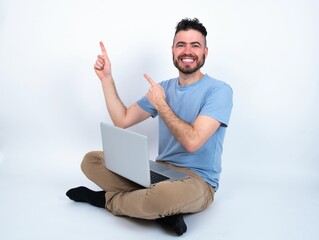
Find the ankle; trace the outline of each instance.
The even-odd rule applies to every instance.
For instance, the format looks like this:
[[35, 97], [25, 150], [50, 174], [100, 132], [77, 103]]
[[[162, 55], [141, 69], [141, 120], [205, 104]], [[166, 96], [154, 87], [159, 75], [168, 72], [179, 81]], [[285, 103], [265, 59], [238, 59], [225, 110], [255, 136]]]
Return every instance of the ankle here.
[[187, 226], [185, 222], [184, 221], [183, 214], [179, 214], [175, 215], [167, 216], [163, 218], [156, 219], [156, 222], [162, 225], [164, 225], [170, 227], [176, 234], [180, 236], [186, 232], [187, 230]]

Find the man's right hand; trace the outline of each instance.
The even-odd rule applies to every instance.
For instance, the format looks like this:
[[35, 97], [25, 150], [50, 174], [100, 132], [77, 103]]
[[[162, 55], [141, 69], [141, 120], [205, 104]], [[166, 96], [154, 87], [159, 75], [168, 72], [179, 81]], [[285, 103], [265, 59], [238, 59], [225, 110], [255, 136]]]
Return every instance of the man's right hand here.
[[103, 42], [100, 42], [101, 52], [102, 54], [97, 56], [97, 59], [94, 65], [94, 69], [97, 75], [101, 81], [111, 76], [111, 64], [109, 59], [105, 48]]

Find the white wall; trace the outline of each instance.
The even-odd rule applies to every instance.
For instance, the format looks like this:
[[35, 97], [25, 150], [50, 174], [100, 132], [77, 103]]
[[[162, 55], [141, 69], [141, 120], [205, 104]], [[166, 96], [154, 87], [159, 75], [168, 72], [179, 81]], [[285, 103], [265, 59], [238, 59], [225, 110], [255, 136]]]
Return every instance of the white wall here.
[[[271, 178], [292, 177], [296, 178], [305, 177], [311, 181], [316, 177], [319, 166], [318, 134], [319, 110], [319, 81], [318, 21], [319, 7], [315, 0], [259, 0], [225, 1], [205, 0], [148, 1], [136, 0], [93, 0], [89, 1], [69, 0], [46, 1], [40, 0], [1, 0], [0, 5], [0, 164], [11, 169], [34, 169], [31, 163], [45, 167], [48, 156], [59, 156], [48, 165], [64, 168], [77, 166], [83, 154], [87, 151], [101, 148], [99, 128], [99, 121], [110, 121], [106, 112], [100, 84], [92, 68], [99, 49], [98, 41], [103, 40], [108, 51], [119, 93], [126, 104], [130, 104], [146, 92], [148, 85], [143, 77], [144, 71], [158, 81], [177, 76], [177, 72], [172, 63], [170, 48], [176, 23], [184, 17], [198, 17], [208, 29], [209, 54], [203, 71], [229, 83], [234, 89], [234, 108], [225, 143], [224, 154], [224, 167], [238, 177], [241, 173]], [[133, 129], [150, 136], [152, 157], [156, 154], [156, 120], [150, 120]], [[241, 172], [237, 174], [236, 169], [241, 165]], [[263, 175], [258, 174], [262, 168]]]

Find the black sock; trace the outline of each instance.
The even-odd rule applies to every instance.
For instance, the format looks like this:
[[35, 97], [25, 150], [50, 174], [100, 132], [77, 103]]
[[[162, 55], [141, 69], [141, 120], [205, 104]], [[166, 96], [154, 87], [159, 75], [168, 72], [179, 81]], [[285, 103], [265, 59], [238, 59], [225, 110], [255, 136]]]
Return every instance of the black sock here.
[[160, 224], [169, 226], [170, 227], [174, 230], [176, 234], [180, 236], [187, 231], [187, 227], [184, 221], [182, 213], [177, 215], [167, 216], [167, 217], [156, 219], [156, 222], [160, 223]]
[[104, 208], [105, 208], [105, 201], [106, 203], [105, 196], [105, 191], [94, 191], [82, 186], [79, 187], [75, 188], [73, 188], [66, 192], [66, 194], [70, 199], [75, 201], [78, 202], [85, 202], [97, 207]]

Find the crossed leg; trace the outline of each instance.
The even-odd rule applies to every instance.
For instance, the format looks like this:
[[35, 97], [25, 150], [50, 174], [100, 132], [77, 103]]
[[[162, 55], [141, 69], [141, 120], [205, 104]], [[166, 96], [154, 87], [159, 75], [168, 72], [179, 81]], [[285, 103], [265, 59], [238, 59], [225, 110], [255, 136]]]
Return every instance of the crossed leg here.
[[[103, 201], [99, 201], [97, 205], [104, 207], [109, 211], [115, 215], [121, 215], [145, 219], [156, 219], [161, 223], [171, 224], [173, 222], [179, 222], [179, 229], [183, 224], [182, 230], [175, 231], [179, 235], [183, 234], [186, 230], [186, 226], [182, 218], [182, 213], [192, 213], [202, 211], [212, 203], [214, 195], [214, 189], [204, 181], [201, 177], [189, 170], [182, 168], [176, 167], [166, 163], [163, 164], [189, 174], [190, 178], [179, 181], [169, 182], [161, 182], [149, 188], [144, 188], [108, 170], [104, 165], [103, 152], [90, 152], [84, 156], [81, 166], [82, 170], [86, 176], [104, 190], [96, 192], [92, 195], [99, 196]], [[100, 197], [105, 194], [105, 197]]]

